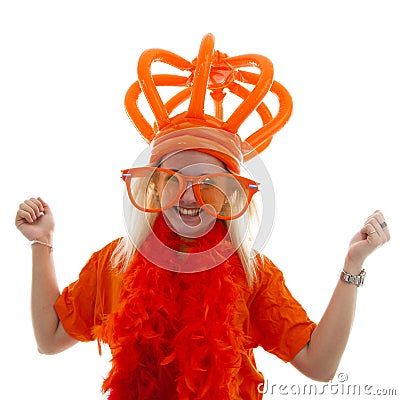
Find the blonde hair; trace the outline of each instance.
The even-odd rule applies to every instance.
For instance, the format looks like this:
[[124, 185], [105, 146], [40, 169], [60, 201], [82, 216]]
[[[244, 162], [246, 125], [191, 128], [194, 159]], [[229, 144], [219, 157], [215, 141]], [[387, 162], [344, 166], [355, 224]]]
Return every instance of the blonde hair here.
[[[260, 225], [259, 208], [256, 202], [256, 198], [253, 198], [248, 207], [247, 211], [241, 218], [223, 221], [229, 231], [230, 237], [240, 259], [247, 279], [248, 285], [252, 286], [257, 276], [258, 260], [256, 256], [256, 252], [253, 248], [254, 242]], [[120, 240], [113, 253], [111, 261], [114, 268], [118, 268], [122, 272], [126, 270], [138, 248], [151, 231], [159, 213], [151, 213], [143, 212], [135, 208], [125, 193], [124, 200], [124, 213], [125, 223], [128, 235]], [[146, 189], [138, 186], [137, 184], [134, 190], [147, 197], [146, 204], [157, 202], [158, 195], [154, 189], [154, 184], [149, 184]]]

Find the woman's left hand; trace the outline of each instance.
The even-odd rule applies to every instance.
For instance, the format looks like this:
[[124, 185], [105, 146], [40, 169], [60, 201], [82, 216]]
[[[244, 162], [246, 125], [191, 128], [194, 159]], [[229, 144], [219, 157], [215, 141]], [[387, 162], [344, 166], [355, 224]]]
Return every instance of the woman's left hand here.
[[[361, 230], [354, 236], [350, 243], [346, 261], [347, 266], [352, 269], [354, 268], [361, 270], [362, 265], [366, 258], [376, 249], [390, 240], [390, 233], [385, 219], [381, 211], [377, 210], [370, 216], [369, 216]], [[353, 271], [346, 271], [350, 273]]]

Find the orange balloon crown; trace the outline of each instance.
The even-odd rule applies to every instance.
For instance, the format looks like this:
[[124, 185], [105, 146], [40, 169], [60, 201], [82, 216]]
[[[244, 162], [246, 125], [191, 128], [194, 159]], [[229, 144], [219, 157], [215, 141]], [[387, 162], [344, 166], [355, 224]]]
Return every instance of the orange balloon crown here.
[[[126, 110], [133, 123], [148, 143], [177, 131], [194, 128], [211, 128], [231, 134], [238, 138], [238, 129], [254, 110], [261, 118], [262, 126], [244, 140], [240, 139], [243, 158], [245, 162], [263, 151], [270, 143], [274, 134], [288, 121], [292, 110], [292, 102], [290, 94], [282, 85], [273, 80], [273, 65], [269, 59], [261, 55], [253, 54], [231, 57], [214, 49], [214, 36], [208, 33], [202, 40], [197, 58], [192, 63], [169, 51], [158, 49], [153, 49], [143, 52], [138, 62], [138, 80], [128, 89], [125, 99]], [[151, 66], [157, 60], [190, 74], [189, 76], [162, 74], [151, 75]], [[224, 122], [223, 103], [227, 93], [235, 95], [243, 100], [240, 104]], [[157, 122], [152, 127], [139, 109], [139, 97], [142, 92], [146, 98]], [[262, 101], [269, 91], [277, 96], [279, 103], [279, 108], [275, 116]], [[183, 88], [179, 92], [164, 103], [157, 89], [163, 86]], [[214, 115], [205, 114], [204, 110], [207, 92], [214, 102]], [[171, 117], [174, 110], [189, 99], [188, 110]], [[258, 68], [259, 74], [240, 69], [252, 66]], [[246, 89], [249, 84], [253, 86], [252, 90]]]

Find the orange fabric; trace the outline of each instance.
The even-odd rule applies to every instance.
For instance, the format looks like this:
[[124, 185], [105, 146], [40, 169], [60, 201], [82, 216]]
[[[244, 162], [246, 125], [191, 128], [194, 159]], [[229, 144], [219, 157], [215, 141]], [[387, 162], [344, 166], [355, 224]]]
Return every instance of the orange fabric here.
[[[256, 367], [252, 349], [261, 345], [266, 351], [274, 354], [285, 362], [290, 361], [309, 340], [312, 332], [316, 325], [308, 317], [301, 305], [295, 300], [286, 286], [281, 272], [267, 257], [262, 257], [262, 266], [259, 271], [258, 279], [251, 291], [243, 293], [243, 300], [240, 304], [242, 314], [237, 317], [244, 322], [242, 324], [245, 335], [249, 337], [247, 349], [247, 357], [242, 365], [240, 374], [242, 379], [241, 390], [241, 399], [261, 399], [262, 395], [257, 390], [257, 385], [263, 381], [263, 377]], [[81, 341], [89, 341], [97, 339], [95, 332], [99, 332], [101, 326], [106, 320], [107, 315], [116, 311], [119, 305], [119, 297], [122, 281], [121, 276], [110, 267], [110, 258], [118, 241], [116, 240], [97, 252], [93, 254], [81, 272], [78, 280], [65, 288], [55, 305], [56, 310], [65, 329], [71, 336]]]

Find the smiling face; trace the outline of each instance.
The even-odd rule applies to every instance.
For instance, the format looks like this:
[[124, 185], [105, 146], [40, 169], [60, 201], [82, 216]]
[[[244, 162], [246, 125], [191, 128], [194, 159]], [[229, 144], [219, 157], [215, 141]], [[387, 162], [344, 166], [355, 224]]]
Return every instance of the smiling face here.
[[[216, 218], [203, 210], [197, 200], [193, 190], [192, 184], [189, 182], [187, 188], [174, 206], [163, 211], [166, 221], [175, 232], [182, 236], [192, 238], [202, 236], [208, 232], [215, 224]], [[186, 150], [165, 156], [159, 167], [175, 171], [187, 176], [200, 176], [205, 174], [209, 174], [227, 172], [224, 164], [217, 158], [205, 153], [193, 150]], [[174, 182], [170, 181], [166, 182], [161, 180], [157, 184], [157, 191], [160, 197], [160, 202], [167, 201], [174, 191]], [[216, 209], [223, 207], [225, 196], [221, 196], [221, 201], [213, 204]]]

